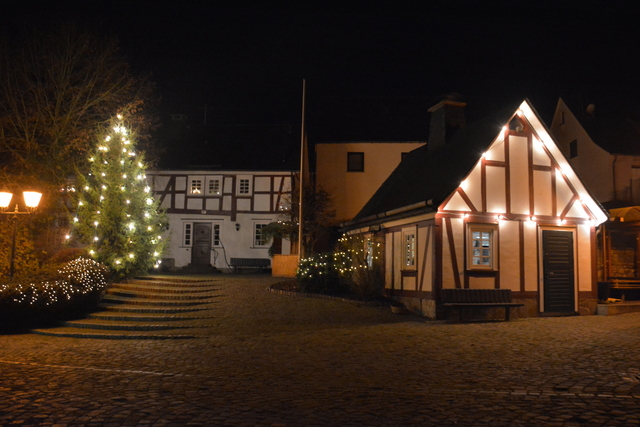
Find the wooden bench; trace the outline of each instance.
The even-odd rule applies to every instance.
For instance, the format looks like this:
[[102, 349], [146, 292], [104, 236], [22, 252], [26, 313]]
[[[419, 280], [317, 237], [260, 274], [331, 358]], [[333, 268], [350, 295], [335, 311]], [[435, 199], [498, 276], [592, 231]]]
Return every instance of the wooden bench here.
[[512, 302], [511, 290], [507, 289], [442, 289], [440, 293], [442, 305], [447, 308], [457, 309], [459, 314], [458, 321], [462, 321], [464, 312], [469, 308], [478, 307], [482, 308], [487, 307], [504, 307], [505, 311], [505, 320], [509, 322], [511, 308], [523, 306], [524, 304]]
[[270, 259], [258, 258], [231, 258], [229, 266], [233, 267], [234, 273], [238, 273], [240, 269], [245, 268], [259, 268], [261, 274], [264, 268], [270, 268]]
[[640, 280], [635, 279], [618, 278], [614, 279], [610, 279], [610, 284], [611, 288], [616, 289], [640, 289]]

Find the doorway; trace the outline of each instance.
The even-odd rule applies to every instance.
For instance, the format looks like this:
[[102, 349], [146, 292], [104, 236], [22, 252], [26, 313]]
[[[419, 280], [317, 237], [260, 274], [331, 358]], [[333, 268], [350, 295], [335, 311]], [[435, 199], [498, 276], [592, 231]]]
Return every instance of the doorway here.
[[210, 223], [193, 223], [193, 239], [192, 256], [191, 265], [211, 266], [211, 242], [212, 234], [211, 232], [212, 228]]
[[543, 258], [544, 313], [550, 314], [554, 313], [563, 314], [575, 313], [575, 287], [574, 264], [573, 232], [569, 231], [549, 230], [542, 230]]

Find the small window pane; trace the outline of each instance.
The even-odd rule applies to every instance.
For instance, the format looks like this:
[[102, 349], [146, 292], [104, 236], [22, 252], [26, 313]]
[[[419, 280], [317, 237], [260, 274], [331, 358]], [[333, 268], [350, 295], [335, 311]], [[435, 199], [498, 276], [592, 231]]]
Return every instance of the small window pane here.
[[364, 172], [364, 152], [348, 152], [347, 155], [347, 172]]
[[248, 179], [242, 179], [240, 180], [239, 189], [239, 194], [249, 194], [249, 190], [250, 188]]

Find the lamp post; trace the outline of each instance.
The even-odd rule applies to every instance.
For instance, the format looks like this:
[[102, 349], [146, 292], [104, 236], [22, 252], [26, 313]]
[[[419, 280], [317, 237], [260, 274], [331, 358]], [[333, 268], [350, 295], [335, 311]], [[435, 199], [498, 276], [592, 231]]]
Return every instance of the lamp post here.
[[15, 251], [17, 228], [17, 221], [18, 215], [27, 215], [33, 213], [38, 206], [42, 195], [41, 193], [32, 191], [24, 191], [22, 194], [26, 211], [19, 211], [19, 204], [18, 196], [15, 196], [15, 201], [14, 203], [15, 207], [13, 211], [10, 211], [11, 202], [14, 197], [12, 193], [2, 191], [0, 194], [0, 208], [2, 214], [12, 215], [13, 227], [9, 276], [13, 277], [15, 270]]

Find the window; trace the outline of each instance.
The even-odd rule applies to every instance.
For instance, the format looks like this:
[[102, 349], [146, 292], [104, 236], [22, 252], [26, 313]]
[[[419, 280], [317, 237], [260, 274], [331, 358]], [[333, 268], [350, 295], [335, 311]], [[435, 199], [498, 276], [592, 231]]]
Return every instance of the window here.
[[468, 229], [468, 254], [467, 265], [468, 269], [477, 269], [494, 270], [496, 258], [495, 235], [495, 226], [491, 225], [470, 225]]
[[569, 154], [569, 158], [573, 158], [578, 156], [578, 150], [577, 139], [573, 139], [575, 140], [570, 141], [569, 145], [569, 149], [570, 153]]
[[211, 179], [209, 182], [208, 190], [208, 194], [213, 195], [219, 195], [220, 193], [220, 180], [218, 179]]
[[258, 247], [267, 245], [269, 241], [269, 240], [264, 237], [266, 236], [263, 236], [262, 229], [268, 225], [265, 223], [256, 223], [254, 229], [254, 246]]
[[403, 232], [403, 268], [415, 268], [416, 262], [416, 237], [415, 232]]
[[221, 246], [220, 239], [220, 224], [213, 224], [213, 239], [212, 246]]
[[241, 194], [249, 194], [250, 192], [250, 184], [249, 179], [240, 179], [239, 184], [239, 189], [238, 193]]
[[198, 179], [192, 179], [191, 182], [190, 192], [193, 194], [201, 194], [202, 190], [202, 180]]
[[347, 172], [364, 172], [364, 152], [347, 152]]
[[184, 241], [184, 246], [191, 246], [192, 228], [192, 223], [188, 223], [184, 225], [184, 235], [183, 243]]

